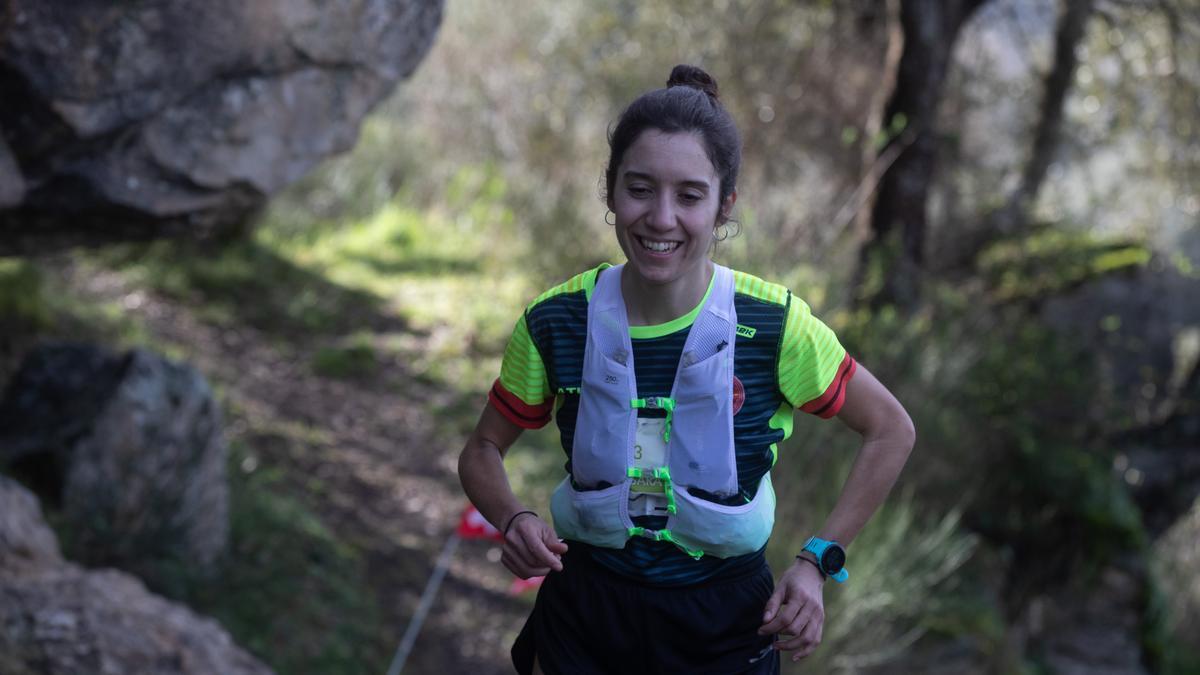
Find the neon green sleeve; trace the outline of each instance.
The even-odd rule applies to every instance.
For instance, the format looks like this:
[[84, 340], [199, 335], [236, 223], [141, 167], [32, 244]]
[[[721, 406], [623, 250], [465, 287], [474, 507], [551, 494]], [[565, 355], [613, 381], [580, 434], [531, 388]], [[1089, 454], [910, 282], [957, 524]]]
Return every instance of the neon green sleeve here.
[[807, 303], [793, 295], [790, 301], [781, 342], [780, 355], [777, 366], [777, 373], [780, 390], [792, 406], [823, 417], [833, 416], [840, 407], [845, 383], [854, 372], [854, 363], [831, 329], [813, 315]]

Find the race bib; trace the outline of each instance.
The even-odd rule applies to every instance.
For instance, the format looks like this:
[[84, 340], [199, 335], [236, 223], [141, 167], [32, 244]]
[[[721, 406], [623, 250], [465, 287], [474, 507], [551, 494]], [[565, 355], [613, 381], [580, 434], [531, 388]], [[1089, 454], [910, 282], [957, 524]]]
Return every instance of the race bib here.
[[[652, 470], [666, 465], [666, 443], [663, 438], [666, 424], [665, 418], [638, 418], [634, 449], [633, 466], [647, 470]], [[631, 479], [630, 502], [630, 516], [649, 515], [664, 515], [666, 511], [666, 500], [662, 480], [655, 478], [644, 477]]]

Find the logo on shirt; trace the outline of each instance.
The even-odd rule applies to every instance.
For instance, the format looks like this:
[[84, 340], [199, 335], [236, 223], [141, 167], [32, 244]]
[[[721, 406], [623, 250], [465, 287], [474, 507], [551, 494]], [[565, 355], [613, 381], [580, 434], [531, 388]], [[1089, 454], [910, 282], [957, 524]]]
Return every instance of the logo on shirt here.
[[756, 333], [756, 329], [752, 327], [746, 326], [741, 324], [737, 324], [736, 329], [736, 334], [741, 337], [752, 339]]
[[733, 395], [732, 399], [733, 407], [733, 415], [735, 415], [739, 412], [743, 405], [745, 400], [745, 393], [744, 386], [740, 379], [735, 376], [733, 378]]

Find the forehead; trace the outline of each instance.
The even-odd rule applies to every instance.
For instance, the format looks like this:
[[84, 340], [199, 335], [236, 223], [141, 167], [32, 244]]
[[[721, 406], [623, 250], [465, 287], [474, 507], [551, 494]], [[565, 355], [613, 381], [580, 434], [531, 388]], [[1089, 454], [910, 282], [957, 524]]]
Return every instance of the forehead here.
[[708, 156], [702, 141], [697, 135], [686, 132], [667, 133], [654, 129], [646, 129], [628, 149], [622, 159], [619, 173], [621, 177], [630, 172], [648, 175], [658, 180], [669, 182], [703, 182], [714, 183], [716, 175], [715, 169]]

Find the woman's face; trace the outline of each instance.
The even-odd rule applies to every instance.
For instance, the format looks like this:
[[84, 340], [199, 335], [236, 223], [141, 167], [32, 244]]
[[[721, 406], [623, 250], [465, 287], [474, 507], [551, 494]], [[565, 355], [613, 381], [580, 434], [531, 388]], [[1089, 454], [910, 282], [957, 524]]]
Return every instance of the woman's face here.
[[[681, 283], [707, 284], [707, 265], [708, 253], [720, 208], [720, 180], [698, 137], [690, 133], [668, 133], [648, 128], [625, 152], [615, 178], [609, 206], [614, 213], [618, 240], [628, 260], [628, 265], [643, 281], [657, 285]], [[730, 195], [723, 208], [727, 213], [737, 195]]]

